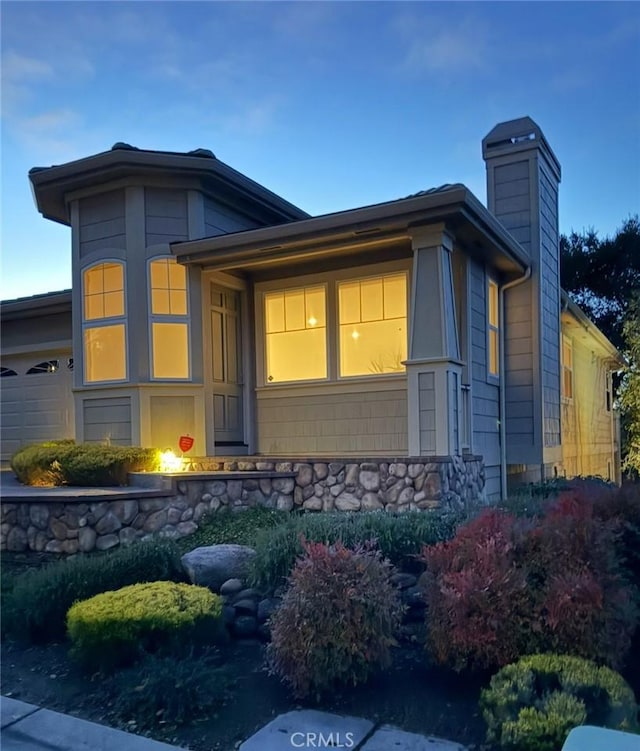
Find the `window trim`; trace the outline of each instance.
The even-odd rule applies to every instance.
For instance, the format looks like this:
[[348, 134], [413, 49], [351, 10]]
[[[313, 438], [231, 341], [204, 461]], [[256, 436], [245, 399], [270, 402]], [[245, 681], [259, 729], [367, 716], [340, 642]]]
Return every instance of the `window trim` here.
[[[117, 258], [102, 258], [86, 266], [81, 269], [81, 273], [82, 341], [81, 347], [82, 355], [82, 383], [86, 386], [93, 386], [105, 384], [120, 384], [129, 382], [129, 340], [127, 286], [127, 266], [124, 260]], [[101, 380], [88, 380], [87, 375], [87, 368], [88, 360], [86, 346], [85, 331], [114, 325], [124, 325], [124, 378]], [[119, 265], [122, 269], [123, 284], [122, 288], [123, 300], [123, 314], [119, 316], [87, 319], [85, 307], [86, 273], [96, 267], [109, 264]]]
[[[411, 281], [411, 267], [404, 258], [400, 261], [390, 261], [359, 267], [334, 270], [323, 273], [303, 274], [286, 279], [280, 279], [256, 283], [254, 290], [256, 330], [256, 389], [276, 390], [280, 388], [346, 385], [350, 383], [367, 382], [381, 383], [386, 380], [407, 379], [406, 370], [395, 373], [373, 373], [364, 375], [346, 376], [339, 376], [339, 337], [338, 282], [352, 281], [401, 273], [405, 273], [407, 296], [407, 347], [409, 343], [409, 321]], [[327, 377], [320, 379], [299, 380], [268, 382], [266, 378], [266, 334], [264, 300], [265, 293], [270, 292], [307, 287], [324, 286], [326, 290], [326, 319]]]
[[[147, 272], [146, 277], [147, 281], [148, 313], [147, 318], [149, 351], [149, 377], [151, 382], [170, 383], [188, 383], [193, 381], [192, 347], [191, 336], [192, 326], [192, 320], [189, 290], [189, 281], [188, 268], [184, 265], [185, 277], [186, 314], [171, 314], [153, 313], [153, 292], [151, 271], [153, 262], [161, 260], [173, 261], [178, 265], [174, 256], [163, 253], [147, 259]], [[187, 338], [187, 361], [188, 373], [186, 377], [159, 377], [154, 375], [154, 348], [153, 323], [169, 323], [186, 324]]]
[[[487, 273], [486, 296], [486, 364], [487, 381], [494, 383], [499, 383], [501, 378], [500, 367], [500, 330], [501, 326], [500, 315], [500, 289], [498, 281], [491, 275]], [[497, 369], [494, 373], [491, 369], [491, 332], [495, 332], [497, 344]], [[496, 313], [497, 319], [496, 324], [491, 324], [491, 290], [495, 288], [496, 302]]]
[[[573, 402], [575, 389], [574, 372], [574, 353], [573, 342], [570, 338], [563, 334], [562, 339], [561, 364], [561, 397], [563, 402], [568, 404]], [[570, 372], [571, 384], [571, 394], [569, 397], [565, 392], [565, 371]], [[565, 364], [565, 345], [571, 353], [571, 363], [570, 367]]]

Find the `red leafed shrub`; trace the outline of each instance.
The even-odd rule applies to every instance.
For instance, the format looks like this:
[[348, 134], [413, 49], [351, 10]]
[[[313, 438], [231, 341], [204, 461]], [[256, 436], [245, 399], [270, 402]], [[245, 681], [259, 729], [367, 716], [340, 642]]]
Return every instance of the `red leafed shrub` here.
[[593, 502], [567, 490], [541, 517], [529, 520], [518, 519], [498, 511], [487, 511], [461, 529], [452, 541], [423, 549], [422, 560], [428, 565], [425, 577], [429, 646], [439, 662], [460, 669], [464, 667], [501, 667], [519, 655], [541, 651], [556, 651], [597, 660], [616, 668], [623, 664], [637, 618], [631, 590], [622, 575], [616, 545], [619, 538], [618, 519], [604, 520], [595, 514]]
[[423, 580], [427, 604], [428, 645], [439, 663], [448, 664], [456, 669], [492, 667], [510, 662], [519, 655], [523, 629], [528, 630], [526, 580], [525, 572], [516, 565], [516, 519], [508, 514], [495, 510], [487, 511], [460, 529], [454, 540], [423, 548], [421, 557], [428, 567]]
[[374, 669], [387, 666], [391, 659], [390, 649], [395, 645], [394, 635], [400, 624], [402, 608], [397, 592], [390, 581], [391, 565], [382, 559], [379, 552], [362, 547], [350, 551], [339, 542], [332, 546], [303, 541], [305, 556], [297, 561], [281, 605], [271, 620], [271, 642], [268, 648], [268, 657], [272, 670], [290, 685], [296, 697], [303, 698], [313, 695], [317, 698], [338, 683], [350, 683], [354, 685], [367, 679]]

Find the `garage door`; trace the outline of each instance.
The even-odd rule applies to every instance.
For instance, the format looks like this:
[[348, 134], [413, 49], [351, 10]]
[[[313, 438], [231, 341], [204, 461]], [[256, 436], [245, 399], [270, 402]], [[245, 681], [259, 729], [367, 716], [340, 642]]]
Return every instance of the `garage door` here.
[[1, 458], [4, 463], [22, 446], [40, 441], [74, 437], [74, 417], [72, 388], [73, 362], [70, 351], [45, 355], [15, 356], [2, 358], [0, 374], [1, 428]]

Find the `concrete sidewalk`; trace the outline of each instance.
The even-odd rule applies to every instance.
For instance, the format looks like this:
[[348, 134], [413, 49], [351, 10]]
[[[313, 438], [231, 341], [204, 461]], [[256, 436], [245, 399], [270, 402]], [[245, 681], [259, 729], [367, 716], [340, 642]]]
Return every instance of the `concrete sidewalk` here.
[[0, 700], [0, 736], [2, 751], [186, 751], [157, 741], [42, 708], [17, 700], [2, 696]]
[[[463, 746], [446, 740], [410, 733], [388, 726], [376, 727], [367, 719], [341, 716], [314, 710], [297, 710], [280, 715], [239, 746], [239, 751], [293, 751], [297, 749], [339, 748], [354, 751], [466, 751]], [[49, 710], [4, 696], [0, 698], [1, 742], [2, 751], [187, 751], [174, 746]]]

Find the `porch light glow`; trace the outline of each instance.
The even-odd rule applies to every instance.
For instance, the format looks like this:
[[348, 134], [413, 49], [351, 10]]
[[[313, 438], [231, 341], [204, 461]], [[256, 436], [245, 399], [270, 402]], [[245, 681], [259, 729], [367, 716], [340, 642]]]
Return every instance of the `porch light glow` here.
[[163, 472], [179, 472], [183, 470], [183, 460], [181, 457], [177, 457], [171, 449], [161, 452], [160, 457], [160, 470]]
[[317, 325], [317, 319], [313, 316], [311, 316], [308, 320], [308, 324], [313, 327]]
[[354, 330], [351, 335], [354, 340], [356, 340], [360, 337], [360, 333], [356, 330]]

